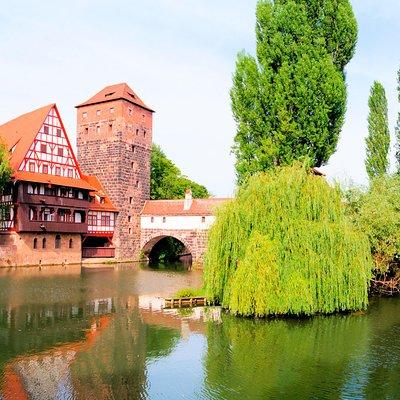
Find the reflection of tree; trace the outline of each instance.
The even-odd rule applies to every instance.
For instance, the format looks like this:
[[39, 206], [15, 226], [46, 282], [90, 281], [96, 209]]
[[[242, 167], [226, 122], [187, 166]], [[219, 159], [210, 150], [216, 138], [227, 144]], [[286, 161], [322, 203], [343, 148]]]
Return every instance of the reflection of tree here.
[[357, 356], [358, 352], [365, 353], [368, 335], [368, 319], [364, 317], [349, 316], [321, 317], [300, 321], [291, 320], [257, 321], [228, 316], [224, 316], [222, 324], [208, 324], [208, 351], [205, 362], [206, 372], [206, 386], [218, 399], [245, 399], [288, 398], [298, 399], [319, 398], [335, 399], [340, 398], [352, 357]]
[[399, 342], [400, 330], [399, 301], [398, 297], [377, 302], [371, 306], [374, 317], [376, 314], [376, 320], [373, 324], [373, 334], [369, 345], [368, 366], [369, 371], [365, 396], [368, 399], [398, 399], [400, 395], [400, 346]]

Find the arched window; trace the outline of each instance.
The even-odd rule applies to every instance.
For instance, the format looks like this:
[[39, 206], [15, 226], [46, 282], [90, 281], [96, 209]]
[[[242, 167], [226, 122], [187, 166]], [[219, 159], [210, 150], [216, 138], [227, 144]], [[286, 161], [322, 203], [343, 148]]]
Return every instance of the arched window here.
[[61, 237], [58, 233], [55, 237], [55, 247], [56, 249], [60, 249], [61, 247]]
[[69, 240], [69, 249], [72, 249], [73, 247], [73, 240], [71, 237]]
[[42, 248], [45, 249], [46, 247], [46, 240], [45, 236], [42, 240]]
[[37, 238], [34, 238], [33, 243], [33, 249], [37, 249], [38, 248], [37, 245], [38, 247], [38, 242]]

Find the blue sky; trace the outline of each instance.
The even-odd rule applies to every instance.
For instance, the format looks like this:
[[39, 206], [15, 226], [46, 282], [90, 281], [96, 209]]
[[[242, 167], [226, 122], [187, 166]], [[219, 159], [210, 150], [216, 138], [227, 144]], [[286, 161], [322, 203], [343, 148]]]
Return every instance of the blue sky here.
[[[254, 28], [256, 0], [202, 0], [158, 0], [138, 1], [72, 0], [61, 2], [43, 0], [11, 2], [0, 10], [0, 56], [2, 89], [0, 93], [0, 124], [20, 114], [52, 102], [57, 102], [71, 140], [75, 142], [76, 105], [109, 84], [126, 81], [147, 104], [156, 110], [154, 117], [154, 139], [187, 176], [204, 184], [217, 196], [232, 195], [235, 185], [234, 158], [230, 153], [235, 127], [230, 108], [229, 90], [237, 52], [242, 49], [253, 52], [255, 44]], [[359, 26], [359, 39], [356, 54], [347, 68], [349, 98], [346, 119], [337, 151], [325, 169], [330, 177], [362, 184], [366, 182], [364, 167], [364, 139], [367, 132], [368, 97], [370, 86], [375, 79], [383, 82], [388, 95], [392, 133], [399, 107], [396, 96], [396, 72], [400, 62], [400, 2], [396, 0], [352, 0]]]

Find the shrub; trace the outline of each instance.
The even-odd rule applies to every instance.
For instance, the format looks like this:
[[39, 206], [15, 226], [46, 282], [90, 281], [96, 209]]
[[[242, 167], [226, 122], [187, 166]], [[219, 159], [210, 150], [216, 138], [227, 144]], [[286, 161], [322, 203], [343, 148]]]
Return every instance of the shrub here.
[[268, 315], [330, 313], [339, 311], [364, 309], [368, 302], [368, 290], [372, 264], [367, 237], [353, 226], [345, 214], [339, 188], [331, 188], [324, 179], [310, 174], [305, 166], [297, 164], [253, 176], [239, 191], [236, 198], [218, 210], [216, 221], [210, 231], [208, 247], [205, 257], [205, 285], [207, 299], [216, 301], [236, 314], [247, 316], [253, 315], [262, 316]]

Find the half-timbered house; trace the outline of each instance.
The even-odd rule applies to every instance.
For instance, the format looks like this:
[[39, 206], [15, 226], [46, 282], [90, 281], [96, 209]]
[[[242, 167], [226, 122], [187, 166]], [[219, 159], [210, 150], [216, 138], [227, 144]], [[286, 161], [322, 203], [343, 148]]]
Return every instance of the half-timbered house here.
[[11, 166], [13, 171], [11, 180], [0, 198], [0, 263], [11, 265], [47, 264], [80, 262], [82, 257], [82, 243], [91, 245], [92, 249], [87, 251], [86, 256], [99, 257], [113, 257], [112, 240], [116, 210], [110, 201], [99, 181], [93, 177], [85, 176], [81, 171], [56, 105], [51, 104], [18, 117], [0, 126], [0, 139], [9, 150]]

